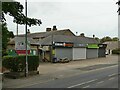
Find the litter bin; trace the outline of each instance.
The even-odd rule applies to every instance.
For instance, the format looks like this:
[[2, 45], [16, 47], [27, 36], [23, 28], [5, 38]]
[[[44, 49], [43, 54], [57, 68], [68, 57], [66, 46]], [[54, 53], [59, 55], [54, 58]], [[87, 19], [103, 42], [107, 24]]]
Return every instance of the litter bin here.
[[56, 63], [57, 62], [57, 58], [55, 56], [53, 59], [53, 63]]

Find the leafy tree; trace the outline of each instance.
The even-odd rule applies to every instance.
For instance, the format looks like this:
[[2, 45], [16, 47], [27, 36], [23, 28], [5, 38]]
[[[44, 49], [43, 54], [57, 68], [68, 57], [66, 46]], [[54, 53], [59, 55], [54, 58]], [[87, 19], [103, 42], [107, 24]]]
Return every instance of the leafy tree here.
[[118, 11], [118, 15], [120, 15], [120, 0], [117, 0], [119, 1], [115, 3], [118, 4], [119, 7], [117, 13]]
[[23, 10], [24, 8], [22, 4], [19, 3], [21, 2], [17, 2], [13, 0], [10, 1], [12, 2], [2, 2], [2, 5], [0, 1], [0, 7], [2, 7], [2, 13], [0, 13], [0, 18], [2, 22], [2, 50], [3, 54], [2, 52], [3, 55], [6, 54], [6, 50], [9, 39], [14, 37], [14, 36], [13, 32], [9, 32], [7, 28], [7, 26], [5, 16], [6, 15], [12, 16], [14, 18], [13, 21], [15, 23], [22, 24], [26, 24], [27, 22], [27, 25], [31, 26], [35, 25], [39, 25], [42, 24], [41, 20], [39, 19], [26, 17], [23, 13]]
[[105, 37], [104, 37], [99, 41], [102, 43], [108, 41], [112, 41], [111, 37], [107, 36]]
[[93, 38], [98, 41], [99, 43], [100, 41], [101, 40], [97, 37]]
[[8, 41], [9, 43], [10, 38], [13, 38], [14, 36], [13, 32], [9, 32], [7, 28], [7, 24], [5, 23], [3, 23], [2, 26], [2, 52], [3, 56], [7, 54], [6, 52]]
[[12, 31], [9, 31], [9, 36], [10, 38], [14, 38], [14, 35]]
[[23, 13], [23, 10], [24, 8], [22, 4], [19, 3], [21, 2], [12, 1], [14, 2], [2, 2], [2, 20], [3, 22], [6, 21], [5, 16], [5, 14], [8, 15], [12, 16], [14, 18], [13, 21], [14, 22], [20, 24], [25, 24], [28, 23], [26, 24], [30, 26], [34, 25], [38, 25], [42, 24], [41, 20], [40, 19], [30, 18], [26, 17]]
[[115, 37], [111, 40], [115, 41], [119, 41], [119, 38], [117, 37]]

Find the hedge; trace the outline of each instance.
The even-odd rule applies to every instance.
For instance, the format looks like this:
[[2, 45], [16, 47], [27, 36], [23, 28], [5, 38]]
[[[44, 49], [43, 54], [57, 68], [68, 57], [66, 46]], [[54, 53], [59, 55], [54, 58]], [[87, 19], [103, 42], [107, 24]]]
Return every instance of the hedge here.
[[[15, 57], [11, 56], [4, 56], [2, 60], [2, 63], [3, 67], [4, 67], [8, 69], [12, 72], [21, 72], [25, 70], [25, 66], [26, 56], [13, 56]], [[37, 67], [39, 66], [39, 57], [37, 56], [28, 56], [28, 70], [31, 71], [37, 71]]]
[[113, 51], [112, 49], [112, 54], [120, 54], [120, 49], [114, 49]]

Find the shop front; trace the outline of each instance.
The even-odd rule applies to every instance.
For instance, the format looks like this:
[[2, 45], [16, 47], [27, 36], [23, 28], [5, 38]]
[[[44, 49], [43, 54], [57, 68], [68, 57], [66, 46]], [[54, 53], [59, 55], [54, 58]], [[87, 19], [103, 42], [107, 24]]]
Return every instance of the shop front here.
[[86, 59], [86, 44], [74, 44], [73, 51], [73, 60], [75, 60]]
[[87, 59], [96, 58], [98, 58], [98, 50], [99, 48], [97, 44], [88, 44], [87, 47], [86, 53]]
[[55, 56], [58, 60], [64, 58], [69, 58], [67, 59], [72, 60], [72, 51], [73, 43], [65, 42], [55, 42], [53, 46], [53, 48], [54, 54], [53, 52], [54, 58]]
[[107, 44], [99, 44], [98, 47], [99, 45], [98, 56], [99, 57], [106, 57], [106, 50]]

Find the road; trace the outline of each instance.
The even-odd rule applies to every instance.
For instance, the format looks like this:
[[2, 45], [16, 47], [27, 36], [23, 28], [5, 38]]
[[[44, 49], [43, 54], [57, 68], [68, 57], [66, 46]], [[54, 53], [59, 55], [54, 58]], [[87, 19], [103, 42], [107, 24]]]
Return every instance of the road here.
[[41, 83], [37, 83], [23, 88], [118, 88], [118, 65], [114, 65], [105, 67], [101, 68], [98, 68], [98, 66], [95, 67], [97, 68], [96, 70], [94, 66], [94, 69], [89, 70], [90, 67], [86, 68], [88, 69], [84, 68], [85, 69], [87, 70], [83, 73], [78, 74], [80, 75], [76, 75], [69, 77], [68, 77], [57, 79], [57, 78], [47, 82]]

